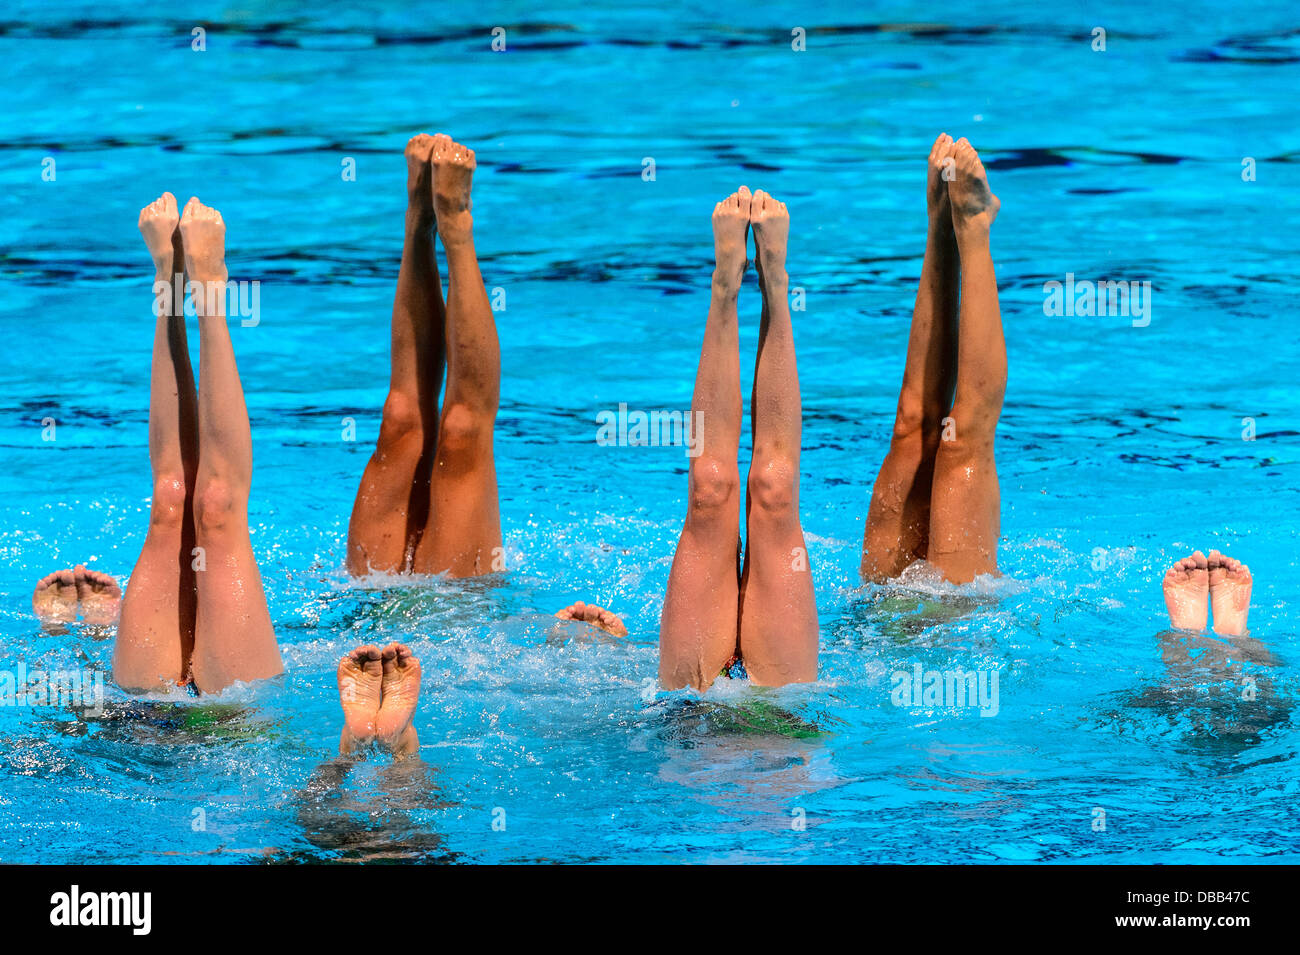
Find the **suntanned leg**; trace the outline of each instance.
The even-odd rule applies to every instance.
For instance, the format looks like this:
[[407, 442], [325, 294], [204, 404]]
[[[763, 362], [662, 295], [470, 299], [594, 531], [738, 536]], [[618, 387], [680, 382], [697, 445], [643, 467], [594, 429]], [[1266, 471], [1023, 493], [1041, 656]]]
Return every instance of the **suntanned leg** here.
[[249, 535], [247, 510], [252, 468], [251, 438], [246, 406], [226, 322], [225, 301], [224, 223], [219, 213], [191, 197], [180, 221], [189, 276], [203, 289], [206, 305], [200, 312], [200, 385], [198, 395], [200, 455], [194, 494], [195, 545], [201, 549], [202, 565], [196, 574], [198, 598], [197, 622], [191, 670], [195, 685], [201, 692], [216, 692], [236, 681], [253, 681], [282, 673], [282, 664]]
[[434, 203], [438, 234], [447, 258], [448, 283], [446, 330], [447, 380], [431, 475], [430, 523], [416, 548], [413, 569], [420, 573], [447, 573], [455, 577], [475, 576], [504, 568], [498, 560], [502, 543], [497, 484], [493, 450], [493, 431], [499, 399], [500, 363], [497, 331], [475, 252], [471, 203], [472, 176], [476, 165], [474, 152], [441, 134], [434, 137], [431, 159]]
[[697, 428], [698, 454], [690, 459], [687, 516], [671, 568], [660, 624], [659, 682], [667, 690], [688, 686], [706, 690], [738, 651], [738, 602], [739, 480], [737, 462], [742, 412], [739, 378], [737, 298], [745, 266], [751, 195], [745, 186], [716, 205], [712, 215], [716, 264], [713, 274], [710, 303], [691, 407], [692, 427]]
[[150, 521], [142, 552], [131, 574], [121, 608], [112, 663], [113, 680], [127, 690], [148, 691], [187, 682], [195, 634], [197, 598], [192, 552], [195, 543], [191, 501], [198, 459], [197, 397], [188, 351], [183, 310], [175, 310], [174, 275], [183, 274], [185, 258], [175, 197], [167, 193], [141, 211], [139, 226], [154, 263], [156, 282], [166, 283], [166, 300], [155, 320], [150, 389], [149, 448], [153, 485]]
[[760, 190], [753, 195], [751, 214], [763, 307], [751, 411], [753, 422], [753, 455], [747, 483], [747, 549], [740, 593], [739, 652], [751, 681], [762, 686], [812, 681], [817, 679], [819, 631], [810, 566], [798, 513], [799, 467], [801, 444], [801, 401], [788, 299], [788, 281], [785, 265], [789, 220], [786, 206]]
[[926, 556], [929, 539], [933, 472], [945, 417], [951, 407], [957, 366], [959, 261], [946, 180], [942, 176], [953, 141], [945, 132], [935, 140], [929, 158], [927, 186], [928, 235], [911, 327], [905, 367], [890, 446], [873, 487], [865, 534], [861, 573], [864, 579], [878, 581], [897, 576], [905, 567]]
[[347, 567], [352, 574], [364, 574], [372, 570], [403, 572], [410, 571], [416, 547], [428, 523], [432, 454], [437, 434], [438, 400], [444, 365], [444, 305], [433, 240], [434, 218], [430, 158], [435, 137], [420, 133], [408, 142], [405, 152], [408, 169], [408, 206], [405, 218], [405, 236], [392, 315], [390, 389], [384, 405], [378, 444], [363, 474], [349, 525]]
[[953, 146], [954, 176], [948, 187], [961, 270], [957, 380], [952, 412], [952, 433], [941, 440], [934, 468], [928, 559], [951, 583], [967, 583], [980, 574], [997, 573], [997, 546], [1000, 533], [1000, 493], [994, 458], [994, 438], [1006, 388], [1007, 358], [988, 234], [1001, 203], [990, 191], [983, 165], [973, 147], [963, 138]]

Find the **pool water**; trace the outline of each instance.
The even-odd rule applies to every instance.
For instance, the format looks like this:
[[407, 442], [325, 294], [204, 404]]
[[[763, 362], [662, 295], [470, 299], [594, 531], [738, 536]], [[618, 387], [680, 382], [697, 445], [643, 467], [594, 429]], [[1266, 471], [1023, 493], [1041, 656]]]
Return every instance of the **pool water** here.
[[[1274, 862], [1300, 859], [1296, 625], [1300, 434], [1296, 379], [1295, 108], [1300, 39], [1284, 8], [1131, 3], [1084, 15], [1074, 4], [945, 6], [945, 27], [917, 27], [938, 15], [924, 4], [735, 7], [571, 5], [523, 21], [504, 4], [389, 5], [245, 3], [218, 19], [202, 4], [157, 20], [124, 3], [18, 3], [0, 28], [4, 90], [0, 252], [3, 412], [0, 416], [0, 669], [108, 670], [112, 640], [79, 627], [46, 633], [30, 615], [30, 590], [43, 574], [81, 562], [126, 577], [147, 530], [151, 267], [135, 226], [139, 208], [166, 189], [223, 211], [232, 277], [262, 282], [260, 324], [232, 329], [252, 422], [256, 466], [249, 522], [288, 672], [281, 679], [203, 699], [135, 700], [111, 688], [98, 715], [62, 706], [0, 705], [0, 862], [254, 862], [394, 859], [471, 862]], [[687, 459], [679, 447], [598, 447], [600, 411], [688, 408], [708, 298], [711, 205], [742, 182], [787, 201], [792, 219], [789, 271], [807, 306], [794, 314], [804, 408], [801, 499], [823, 635], [819, 683], [769, 691], [726, 680], [704, 696], [656, 690], [657, 622], [685, 500]], [[349, 509], [377, 431], [387, 378], [389, 313], [400, 248], [406, 138], [445, 130], [477, 150], [476, 232], [486, 286], [505, 290], [497, 454], [509, 572], [478, 581], [348, 580], [342, 569]], [[864, 588], [856, 572], [871, 485], [887, 445], [924, 239], [924, 155], [940, 130], [974, 141], [1003, 205], [992, 239], [1012, 371], [998, 443], [1005, 578], [954, 589], [917, 580]], [[406, 640], [423, 662], [420, 763], [337, 764], [336, 662], [353, 645]], [[1173, 559], [1215, 546], [1247, 561], [1256, 577], [1250, 645], [1168, 635], [1158, 580]], [[1043, 284], [1067, 277], [1151, 282], [1151, 319], [1045, 315]], [[895, 706], [890, 694], [915, 667], [999, 674], [996, 716], [968, 706]], [[621, 612], [632, 637], [613, 642], [548, 616], [578, 598]], [[752, 276], [741, 297], [743, 391], [748, 395], [759, 303]], [[506, 52], [490, 51], [492, 27], [506, 27]], [[792, 28], [807, 30], [807, 51], [791, 51]], [[206, 29], [206, 51], [190, 49], [192, 27]]]

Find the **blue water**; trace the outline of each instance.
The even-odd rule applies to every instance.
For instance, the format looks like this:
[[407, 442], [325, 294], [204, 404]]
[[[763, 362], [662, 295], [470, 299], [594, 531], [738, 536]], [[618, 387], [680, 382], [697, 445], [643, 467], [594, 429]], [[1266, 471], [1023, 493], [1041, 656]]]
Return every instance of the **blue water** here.
[[[46, 634], [30, 615], [31, 586], [46, 572], [82, 561], [125, 578], [141, 548], [148, 512], [147, 406], [151, 268], [135, 227], [138, 209], [165, 189], [218, 206], [227, 222], [231, 277], [261, 280], [261, 324], [232, 330], [252, 421], [256, 468], [249, 520], [288, 674], [207, 700], [133, 701], [111, 688], [103, 716], [52, 706], [0, 706], [0, 861], [250, 862], [344, 858], [482, 861], [1077, 861], [1132, 862], [1296, 861], [1297, 769], [1297, 411], [1295, 118], [1300, 37], [1284, 8], [1261, 5], [948, 5], [705, 7], [574, 5], [525, 19], [500, 4], [389, 4], [381, 15], [346, 3], [177, 5], [164, 20], [124, 3], [19, 3], [1, 23], [0, 320], [6, 357], [0, 368], [0, 668], [108, 669], [112, 641], [80, 629]], [[614, 407], [686, 409], [707, 305], [712, 203], [742, 183], [773, 192], [791, 208], [790, 283], [806, 289], [807, 311], [794, 313], [804, 406], [802, 505], [822, 627], [821, 682], [772, 692], [731, 681], [702, 698], [655, 690], [657, 621], [687, 489], [681, 448], [598, 448], [595, 415]], [[491, 580], [351, 583], [342, 571], [349, 508], [377, 431], [387, 376], [389, 314], [401, 240], [405, 139], [418, 130], [447, 131], [477, 150], [476, 231], [486, 285], [506, 290], [497, 453], [509, 574]], [[924, 155], [939, 130], [973, 140], [1003, 203], [993, 238], [1012, 371], [999, 440], [1005, 578], [954, 591], [921, 583], [863, 588], [855, 574], [871, 485], [887, 444], [924, 238]], [[405, 639], [423, 660], [419, 766], [373, 760], [346, 774], [332, 762], [340, 723], [332, 670], [354, 644]], [[1216, 546], [1249, 562], [1256, 579], [1250, 656], [1164, 638], [1159, 576], [1172, 559]], [[890, 675], [917, 665], [999, 671], [1000, 711], [892, 705]], [[1152, 282], [1152, 320], [1044, 316], [1042, 284], [1067, 275]], [[553, 630], [548, 614], [580, 597], [622, 612], [633, 634], [620, 644]], [[743, 388], [747, 395], [759, 305], [752, 283], [741, 295]], [[507, 27], [507, 52], [488, 49], [496, 25]], [[189, 49], [193, 26], [207, 28], [207, 51]], [[946, 28], [879, 28], [944, 17]], [[793, 26], [808, 31], [806, 52], [789, 49]], [[1107, 29], [1107, 51], [1090, 49], [1093, 27]]]

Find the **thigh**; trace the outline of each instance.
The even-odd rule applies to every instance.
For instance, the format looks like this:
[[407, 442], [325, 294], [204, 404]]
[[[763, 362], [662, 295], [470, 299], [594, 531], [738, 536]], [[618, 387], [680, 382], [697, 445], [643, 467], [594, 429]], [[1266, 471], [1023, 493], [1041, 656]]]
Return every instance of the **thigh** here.
[[683, 531], [674, 556], [660, 621], [659, 643], [660, 653], [659, 680], [664, 689], [676, 689], [690, 685], [702, 690], [708, 688], [737, 653], [738, 591], [738, 514], [729, 520], [689, 523]]
[[427, 521], [415, 552], [413, 568], [418, 573], [447, 573], [455, 577], [475, 576], [505, 570], [493, 444], [493, 415], [472, 414], [454, 406], [445, 410], [432, 460]]
[[415, 550], [412, 569], [417, 573], [428, 574], [446, 573], [453, 577], [471, 577], [506, 570], [502, 538], [495, 471], [494, 467], [483, 467], [462, 475], [439, 475], [436, 468], [430, 487], [431, 504], [427, 524]]
[[[375, 571], [401, 572], [408, 569], [414, 536], [425, 525], [428, 494], [428, 475], [420, 476], [424, 442], [420, 433], [411, 433], [387, 440], [382, 437], [363, 474], [349, 524], [347, 555], [347, 568], [350, 573], [360, 575]], [[412, 520], [412, 507], [420, 511], [417, 522]]]
[[819, 629], [810, 564], [802, 531], [796, 520], [756, 521], [751, 513], [747, 555], [740, 599], [739, 642], [742, 661], [750, 678], [755, 684], [776, 686], [792, 683], [817, 681]]
[[[128, 582], [123, 599], [112, 658], [112, 679], [126, 690], [147, 692], [173, 686], [183, 681], [187, 667], [187, 643], [193, 633], [182, 634], [183, 607], [193, 608], [194, 595], [182, 593], [182, 562], [190, 559], [183, 551], [182, 535], [178, 527], [174, 533], [150, 533]], [[192, 590], [194, 582], [184, 578]]]
[[932, 495], [928, 561], [936, 566], [951, 583], [967, 583], [979, 575], [997, 573], [997, 547], [1000, 534], [1000, 494], [992, 441], [969, 446], [947, 441], [941, 446], [936, 461]]
[[202, 569], [196, 572], [198, 599], [195, 643], [192, 661], [192, 672], [196, 688], [205, 693], [217, 692], [236, 681], [249, 682], [278, 675], [283, 668], [258, 568], [247, 533], [233, 530], [209, 537], [198, 537], [203, 557]]
[[881, 581], [898, 576], [905, 568], [927, 555], [931, 501], [931, 487], [934, 459], [926, 456], [918, 441], [916, 447], [894, 444], [887, 455], [873, 486], [864, 537], [861, 573], [864, 580]]

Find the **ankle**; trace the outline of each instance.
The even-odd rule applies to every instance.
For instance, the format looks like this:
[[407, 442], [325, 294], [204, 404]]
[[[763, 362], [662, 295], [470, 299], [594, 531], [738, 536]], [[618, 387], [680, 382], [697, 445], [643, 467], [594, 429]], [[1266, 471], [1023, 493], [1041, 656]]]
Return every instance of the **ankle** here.
[[422, 206], [413, 198], [406, 211], [405, 218], [405, 231], [410, 235], [418, 234], [423, 235], [430, 233], [435, 225], [435, 219], [432, 211], [426, 203]]
[[959, 245], [988, 245], [992, 221], [991, 217], [986, 211], [973, 216], [952, 216], [952, 228]]
[[467, 210], [454, 213], [449, 215], [445, 214], [437, 219], [437, 233], [445, 248], [449, 253], [455, 248], [473, 250], [473, 219], [471, 213]]
[[930, 208], [927, 215], [929, 228], [932, 233], [950, 235], [955, 232], [954, 220], [950, 206], [945, 204], [936, 208]]
[[418, 753], [419, 745], [418, 735], [413, 725], [408, 724], [400, 733], [384, 742], [394, 755], [399, 757], [412, 756]]

